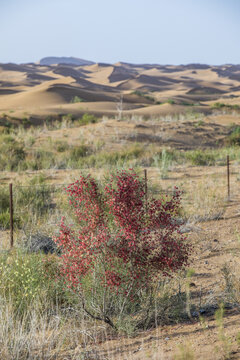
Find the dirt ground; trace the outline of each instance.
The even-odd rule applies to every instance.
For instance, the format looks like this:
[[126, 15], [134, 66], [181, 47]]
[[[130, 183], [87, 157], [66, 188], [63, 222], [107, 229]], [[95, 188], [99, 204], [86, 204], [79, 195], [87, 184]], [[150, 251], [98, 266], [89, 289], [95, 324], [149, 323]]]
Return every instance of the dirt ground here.
[[143, 332], [132, 338], [123, 337], [96, 344], [95, 346], [85, 350], [88, 359], [135, 360], [153, 359], [157, 360], [190, 359], [218, 360], [223, 359], [240, 359], [240, 346], [239, 342], [240, 322], [240, 314], [238, 308], [233, 306], [226, 306], [224, 315], [222, 332], [215, 318], [215, 313], [224, 295], [224, 278], [222, 269], [227, 264], [233, 269], [240, 273], [239, 259], [240, 255], [240, 245], [239, 241], [240, 227], [240, 195], [235, 187], [235, 195], [226, 205], [225, 215], [220, 220], [202, 222], [198, 225], [198, 232], [191, 232], [187, 235], [193, 240], [195, 249], [191, 267], [195, 272], [192, 278], [191, 289], [191, 298], [199, 302], [199, 310], [202, 302], [205, 306], [200, 319], [197, 314], [193, 314], [187, 321], [172, 325], [163, 325], [151, 330]]

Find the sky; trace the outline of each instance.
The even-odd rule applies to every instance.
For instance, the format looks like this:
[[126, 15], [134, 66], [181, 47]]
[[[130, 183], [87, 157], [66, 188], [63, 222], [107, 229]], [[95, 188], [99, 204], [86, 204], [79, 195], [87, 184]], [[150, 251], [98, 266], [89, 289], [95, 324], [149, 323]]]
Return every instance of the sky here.
[[134, 63], [169, 64], [205, 63], [213, 65], [231, 63], [240, 64], [240, 0], [75, 0], [0, 0], [0, 63], [12, 62], [17, 63], [36, 62], [47, 56], [72, 56], [96, 62], [114, 63], [120, 61]]

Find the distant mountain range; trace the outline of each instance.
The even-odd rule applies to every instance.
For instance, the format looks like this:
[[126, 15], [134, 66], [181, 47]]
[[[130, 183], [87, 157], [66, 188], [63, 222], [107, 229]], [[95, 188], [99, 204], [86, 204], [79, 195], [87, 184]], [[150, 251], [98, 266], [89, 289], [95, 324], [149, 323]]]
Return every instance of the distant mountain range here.
[[40, 60], [40, 65], [45, 65], [50, 66], [48, 65], [63, 64], [75, 65], [78, 66], [91, 65], [95, 64], [94, 62], [86, 60], [73, 57], [45, 57]]

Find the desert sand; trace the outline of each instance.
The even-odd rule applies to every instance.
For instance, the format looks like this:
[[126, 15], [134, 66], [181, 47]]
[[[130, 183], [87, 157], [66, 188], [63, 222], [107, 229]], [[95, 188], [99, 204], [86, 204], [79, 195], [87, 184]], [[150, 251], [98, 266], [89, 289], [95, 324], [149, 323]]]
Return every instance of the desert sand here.
[[91, 112], [98, 116], [107, 115], [113, 116], [118, 115], [119, 103], [122, 96], [122, 114], [127, 116], [140, 115], [147, 117], [169, 114], [183, 113], [187, 110], [190, 111], [207, 113], [211, 110], [214, 103], [218, 102], [232, 106], [240, 103], [240, 65], [232, 65], [212, 66], [197, 64], [175, 66], [165, 65], [138, 65], [122, 63], [110, 64], [90, 64], [85, 65], [61, 64], [41, 65], [41, 62], [37, 64], [0, 64], [0, 118], [17, 119], [27, 118], [31, 123], [36, 119], [43, 119], [47, 116], [56, 116], [72, 113], [77, 117], [86, 112]]

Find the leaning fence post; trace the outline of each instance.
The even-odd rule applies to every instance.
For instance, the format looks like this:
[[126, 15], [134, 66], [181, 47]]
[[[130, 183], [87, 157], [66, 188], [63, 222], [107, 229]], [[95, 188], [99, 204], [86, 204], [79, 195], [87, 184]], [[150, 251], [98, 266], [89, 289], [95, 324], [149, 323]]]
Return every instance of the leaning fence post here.
[[13, 198], [12, 183], [10, 183], [9, 186], [9, 201], [10, 217], [10, 246], [12, 249], [13, 245]]
[[229, 155], [227, 155], [227, 182], [228, 198], [228, 202], [230, 199], [230, 168]]
[[144, 173], [145, 187], [145, 197], [146, 209], [146, 213], [148, 210], [148, 191], [147, 180], [148, 182], [147, 175], [147, 169], [144, 169]]

